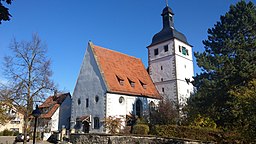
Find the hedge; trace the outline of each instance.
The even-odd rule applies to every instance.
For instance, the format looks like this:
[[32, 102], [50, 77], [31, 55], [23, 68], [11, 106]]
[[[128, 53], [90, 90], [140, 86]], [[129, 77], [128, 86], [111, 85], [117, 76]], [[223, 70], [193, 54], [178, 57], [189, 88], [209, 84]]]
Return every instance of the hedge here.
[[219, 141], [221, 131], [213, 129], [203, 128], [193, 127], [185, 126], [167, 125], [155, 125], [151, 131], [152, 134], [162, 137], [170, 138], [173, 137], [180, 138], [184, 138], [196, 140], [205, 141]]

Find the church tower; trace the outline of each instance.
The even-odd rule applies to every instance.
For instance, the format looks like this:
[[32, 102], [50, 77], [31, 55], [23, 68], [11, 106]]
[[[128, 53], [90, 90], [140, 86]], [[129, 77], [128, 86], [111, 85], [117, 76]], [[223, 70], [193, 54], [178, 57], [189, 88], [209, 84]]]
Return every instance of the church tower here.
[[157, 89], [162, 96], [167, 98], [181, 105], [185, 104], [187, 99], [193, 91], [193, 87], [190, 81], [192, 80], [193, 74], [192, 47], [187, 41], [185, 35], [175, 29], [173, 20], [174, 14], [171, 8], [167, 4], [162, 12], [161, 16], [162, 16], [163, 27], [161, 31], [154, 35], [152, 39], [152, 43], [148, 47], [148, 59], [149, 73]]

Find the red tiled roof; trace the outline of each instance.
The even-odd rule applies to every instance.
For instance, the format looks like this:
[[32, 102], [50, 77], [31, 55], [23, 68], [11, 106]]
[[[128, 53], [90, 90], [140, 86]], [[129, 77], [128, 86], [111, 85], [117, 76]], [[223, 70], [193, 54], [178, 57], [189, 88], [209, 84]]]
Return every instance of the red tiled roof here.
[[[117, 52], [98, 46], [94, 45], [90, 42], [89, 44], [92, 49], [93, 53], [98, 65], [101, 72], [106, 85], [109, 92], [127, 94], [135, 95], [139, 95], [154, 98], [160, 98], [160, 96], [158, 92], [146, 70], [141, 60], [137, 58], [130, 56]], [[130, 82], [134, 83], [134, 87], [131, 86]], [[121, 83], [118, 81], [122, 81], [123, 84], [119, 84]]]
[[65, 93], [61, 94], [57, 94], [56, 96], [50, 96], [46, 99], [44, 103], [39, 106], [39, 109], [44, 110], [42, 109], [47, 109], [47, 112], [41, 114], [40, 117], [41, 118], [51, 118], [52, 116], [62, 103], [66, 98], [66, 97], [70, 96], [70, 93]]

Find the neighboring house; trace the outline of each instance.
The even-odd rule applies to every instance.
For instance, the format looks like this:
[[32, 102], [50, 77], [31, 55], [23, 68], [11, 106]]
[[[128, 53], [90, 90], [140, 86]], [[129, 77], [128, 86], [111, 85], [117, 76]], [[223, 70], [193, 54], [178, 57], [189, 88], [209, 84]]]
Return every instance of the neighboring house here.
[[160, 98], [160, 96], [144, 66], [141, 60], [137, 58], [94, 45], [90, 41], [84, 57], [84, 58], [74, 91], [72, 99], [71, 128], [76, 129], [77, 132], [92, 133], [103, 133], [108, 132], [104, 128], [103, 122], [104, 118], [111, 116], [123, 118], [130, 114], [136, 115], [140, 117], [149, 113], [149, 105], [156, 105]]
[[0, 124], [0, 131], [2, 131], [6, 129], [13, 131], [17, 131], [21, 133], [23, 132], [24, 116], [15, 106], [8, 104], [10, 105], [4, 104], [1, 103], [2, 108], [6, 111], [6, 114], [8, 118], [7, 123], [3, 124]]
[[48, 97], [43, 104], [40, 105], [39, 108], [42, 114], [41, 115], [38, 120], [38, 128], [43, 134], [43, 140], [46, 140], [51, 136], [52, 132], [60, 131], [63, 128], [69, 129], [70, 127], [71, 106], [71, 97], [70, 93], [64, 93], [62, 94], [56, 94], [53, 96]]

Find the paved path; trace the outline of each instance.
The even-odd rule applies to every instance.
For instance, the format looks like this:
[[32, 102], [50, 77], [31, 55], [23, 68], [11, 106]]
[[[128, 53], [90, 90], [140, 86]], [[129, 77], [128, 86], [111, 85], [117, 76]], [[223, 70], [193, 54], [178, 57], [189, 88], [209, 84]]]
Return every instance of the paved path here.
[[[14, 142], [15, 136], [0, 136], [0, 144], [14, 144]], [[36, 141], [36, 144], [52, 144], [46, 141]], [[32, 144], [32, 140], [29, 140], [31, 141], [26, 144]], [[22, 142], [17, 142], [19, 143], [15, 143], [18, 144], [22, 144]]]

